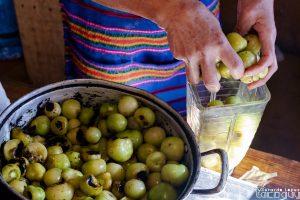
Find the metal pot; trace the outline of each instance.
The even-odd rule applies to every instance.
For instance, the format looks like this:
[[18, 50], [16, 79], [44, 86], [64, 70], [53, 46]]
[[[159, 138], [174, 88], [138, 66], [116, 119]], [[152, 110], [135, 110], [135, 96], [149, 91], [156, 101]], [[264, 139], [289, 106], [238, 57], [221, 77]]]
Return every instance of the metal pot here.
[[[154, 96], [144, 91], [131, 87], [123, 85], [100, 80], [84, 79], [77, 79], [57, 83], [46, 86], [36, 90], [26, 95], [11, 105], [4, 111], [0, 117], [0, 142], [1, 144], [10, 138], [10, 131], [13, 126], [18, 126], [23, 127], [36, 115], [40, 108], [48, 101], [62, 101], [69, 98], [79, 98], [83, 102], [89, 102], [90, 105], [95, 105], [105, 101], [115, 101], [121, 96], [126, 94], [136, 97], [142, 104], [146, 105], [154, 110], [156, 114], [159, 124], [165, 129], [168, 134], [180, 136], [184, 141], [186, 145], [186, 151], [184, 159], [184, 163], [188, 166], [190, 173], [188, 181], [181, 189], [178, 195], [178, 199], [185, 199], [190, 193], [209, 194], [220, 192], [224, 187], [228, 176], [227, 155], [223, 150], [218, 149], [200, 154], [199, 149], [192, 131], [188, 125], [180, 115], [165, 103]], [[218, 186], [212, 189], [200, 190], [192, 190], [198, 178], [200, 170], [200, 162], [201, 156], [213, 153], [219, 153], [222, 159], [222, 173]], [[0, 177], [1, 184], [9, 190], [13, 194], [21, 199], [26, 199], [26, 198], [14, 192], [4, 180]]]

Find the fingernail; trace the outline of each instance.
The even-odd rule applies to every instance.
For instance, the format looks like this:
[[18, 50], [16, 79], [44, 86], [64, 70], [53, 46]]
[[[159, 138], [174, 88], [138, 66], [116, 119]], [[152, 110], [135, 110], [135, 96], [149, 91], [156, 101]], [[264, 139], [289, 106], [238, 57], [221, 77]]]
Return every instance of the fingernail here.
[[210, 91], [213, 92], [218, 92], [220, 89], [220, 85], [212, 84], [205, 84], [206, 88]]
[[243, 77], [243, 75], [238, 74], [234, 74], [233, 72], [232, 77], [236, 80], [237, 80]]
[[233, 73], [231, 74], [233, 78], [237, 80], [243, 77], [245, 72], [244, 71], [240, 72], [234, 71], [235, 72], [231, 72]]
[[248, 90], [250, 90], [250, 91], [256, 88], [257, 87], [255, 87], [251, 84], [247, 86]]
[[245, 74], [245, 76], [251, 76], [256, 75], [256, 74], [250, 71], [246, 71]]
[[247, 72], [243, 75], [246, 76], [252, 76], [252, 74], [248, 72]]

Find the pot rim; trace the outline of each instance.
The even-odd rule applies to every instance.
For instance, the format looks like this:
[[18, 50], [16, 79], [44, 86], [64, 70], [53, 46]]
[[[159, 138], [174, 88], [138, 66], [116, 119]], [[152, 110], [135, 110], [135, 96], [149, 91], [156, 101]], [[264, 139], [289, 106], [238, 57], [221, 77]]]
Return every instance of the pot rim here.
[[[152, 102], [163, 110], [177, 122], [183, 130], [188, 141], [192, 156], [192, 170], [189, 176], [188, 182], [184, 188], [184, 190], [178, 198], [179, 199], [184, 199], [191, 193], [196, 182], [199, 176], [200, 168], [200, 151], [193, 132], [185, 120], [172, 108], [166, 103], [159, 99], [155, 96], [147, 92], [140, 89], [125, 85], [111, 82], [103, 80], [89, 79], [75, 79], [71, 80], [67, 80], [47, 85], [43, 87], [37, 89], [23, 96], [19, 99], [13, 103], [2, 112], [0, 116], [0, 130], [4, 124], [9, 123], [7, 121], [11, 115], [23, 105], [28, 102], [38, 97], [38, 96], [64, 88], [73, 87], [83, 86], [90, 87], [88, 86], [99, 87], [105, 87], [109, 89], [116, 90], [130, 94], [138, 96], [144, 99]], [[5, 186], [8, 190], [16, 195], [22, 199], [26, 199], [24, 196], [16, 192], [3, 180], [0, 175], [0, 181], [1, 185]], [[191, 169], [191, 166], [188, 167]]]

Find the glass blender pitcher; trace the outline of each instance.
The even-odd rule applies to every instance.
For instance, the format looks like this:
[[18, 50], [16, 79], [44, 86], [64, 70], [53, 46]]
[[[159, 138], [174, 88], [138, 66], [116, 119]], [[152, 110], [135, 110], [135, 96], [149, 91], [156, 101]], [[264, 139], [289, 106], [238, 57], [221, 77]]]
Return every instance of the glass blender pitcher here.
[[[229, 165], [229, 170], [232, 170], [241, 162], [250, 146], [258, 127], [266, 106], [270, 99], [270, 93], [266, 85], [250, 91], [247, 89], [247, 85], [235, 80], [221, 80], [221, 90], [216, 94], [215, 98], [224, 102], [225, 99], [230, 96], [237, 96], [243, 99], [243, 103], [234, 105], [227, 105], [211, 107], [207, 107], [207, 105], [212, 99], [212, 95], [205, 87], [203, 81], [196, 85], [188, 84], [187, 87], [187, 120], [189, 124], [194, 132], [198, 142], [201, 153], [217, 148], [223, 149], [228, 153]], [[219, 156], [213, 154], [202, 158], [201, 164], [202, 166], [219, 172], [221, 168], [221, 162]]]

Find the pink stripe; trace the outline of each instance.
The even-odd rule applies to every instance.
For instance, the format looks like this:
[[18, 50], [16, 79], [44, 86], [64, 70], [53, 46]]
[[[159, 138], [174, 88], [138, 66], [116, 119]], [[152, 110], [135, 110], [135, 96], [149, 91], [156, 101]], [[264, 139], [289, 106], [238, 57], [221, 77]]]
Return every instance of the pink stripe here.
[[162, 30], [151, 31], [139, 30], [134, 30], [118, 28], [102, 26], [103, 25], [95, 24], [95, 23], [84, 20], [84, 19], [72, 14], [65, 9], [63, 9], [68, 15], [75, 19], [92, 27], [99, 28], [97, 29], [102, 29], [108, 31], [114, 31], [123, 33], [124, 32], [133, 33], [150, 34], [162, 33], [166, 31]]
[[186, 114], [186, 110], [180, 110], [182, 111], [176, 111], [180, 114]]
[[132, 67], [137, 67], [145, 69], [150, 69], [159, 70], [163, 69], [164, 70], [171, 70], [180, 65], [184, 63], [177, 63], [170, 65], [166, 66], [162, 65], [155, 65], [145, 64], [139, 65], [141, 64], [132, 63], [121, 66], [109, 65], [105, 65], [105, 66], [97, 64], [87, 60], [74, 49], [71, 50], [76, 54], [77, 58], [78, 57], [86, 63], [90, 65], [100, 69], [112, 71], [113, 70], [124, 70], [128, 69]]
[[207, 7], [209, 9], [218, 1], [220, 0], [214, 0], [214, 1], [210, 3]]
[[110, 16], [122, 18], [129, 19], [139, 19], [142, 17], [134, 15], [133, 15], [129, 13], [128, 14], [126, 13], [118, 13], [111, 11], [104, 10], [100, 8], [93, 6], [90, 5], [81, 1], [82, 0], [71, 0], [73, 4], [74, 3], [78, 4], [85, 8], [87, 8], [94, 11], [103, 13], [104, 14]]
[[97, 48], [84, 43], [85, 42], [80, 41], [79, 39], [72, 37], [77, 43], [79, 43], [87, 48], [96, 52], [106, 53], [111, 54], [128, 55], [133, 55], [142, 52], [166, 52], [171, 50], [169, 48], [161, 49], [147, 48], [143, 48], [141, 49], [128, 52], [120, 51], [114, 51], [101, 48]]
[[178, 76], [185, 75], [185, 72], [182, 72], [178, 73], [174, 73], [174, 75], [168, 78], [164, 79], [152, 80], [148, 80], [132, 84], [131, 85], [131, 86], [136, 87], [137, 87], [143, 84], [158, 82], [162, 82], [167, 81], [174, 78]]

